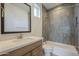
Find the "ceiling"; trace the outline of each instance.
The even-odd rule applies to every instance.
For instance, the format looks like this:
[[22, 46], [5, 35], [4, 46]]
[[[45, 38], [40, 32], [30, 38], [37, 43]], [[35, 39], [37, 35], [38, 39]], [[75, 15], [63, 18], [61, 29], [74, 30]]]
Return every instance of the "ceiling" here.
[[43, 3], [43, 4], [47, 10], [48, 10], [57, 6], [61, 4], [62, 3]]

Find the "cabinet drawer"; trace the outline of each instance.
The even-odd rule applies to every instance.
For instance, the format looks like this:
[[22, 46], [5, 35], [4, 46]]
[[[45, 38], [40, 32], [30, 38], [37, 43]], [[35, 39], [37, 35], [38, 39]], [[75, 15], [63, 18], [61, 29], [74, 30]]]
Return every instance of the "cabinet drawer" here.
[[32, 51], [32, 56], [41, 56], [42, 54], [42, 46], [40, 46], [38, 47]]

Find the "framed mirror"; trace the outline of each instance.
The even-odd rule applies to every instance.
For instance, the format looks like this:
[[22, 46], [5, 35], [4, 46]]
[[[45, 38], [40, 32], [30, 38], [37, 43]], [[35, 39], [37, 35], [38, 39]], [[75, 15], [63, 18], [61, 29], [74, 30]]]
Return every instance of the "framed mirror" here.
[[7, 3], [3, 4], [2, 2], [1, 7], [1, 32], [2, 34], [9, 33], [22, 33], [31, 32], [31, 6], [25, 3]]

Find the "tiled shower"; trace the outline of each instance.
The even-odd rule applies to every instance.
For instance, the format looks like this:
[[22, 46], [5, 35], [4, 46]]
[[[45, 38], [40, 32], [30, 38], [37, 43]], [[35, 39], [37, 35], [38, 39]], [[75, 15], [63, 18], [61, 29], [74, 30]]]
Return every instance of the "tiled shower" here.
[[[78, 49], [79, 49], [78, 45], [79, 46], [78, 42], [79, 44], [78, 40], [79, 42], [78, 35], [78, 27], [79, 29], [78, 22], [79, 24], [78, 20], [79, 22], [78, 16], [79, 18], [79, 4], [69, 3], [64, 3], [62, 4], [57, 6], [48, 10], [49, 9], [47, 9], [43, 6], [42, 10], [43, 14], [42, 13], [43, 17], [42, 15], [43, 23], [43, 32], [42, 30], [45, 44], [43, 46], [43, 50], [44, 48], [45, 55], [52, 55], [50, 56], [55, 55], [75, 55], [77, 54], [78, 55], [77, 51], [79, 51]], [[76, 51], [76, 54], [75, 53]]]
[[75, 39], [75, 31], [76, 33], [75, 29], [76, 30], [75, 26], [76, 28], [76, 24], [75, 9], [75, 4], [70, 3], [72, 4], [68, 4], [64, 3], [66, 4], [62, 4], [51, 9], [49, 10], [45, 10], [47, 9], [43, 6], [42, 12], [43, 10], [43, 17], [42, 15], [43, 19], [43, 36], [45, 39], [45, 41], [48, 40], [55, 42], [67, 44], [74, 45], [76, 45], [75, 41], [76, 43], [77, 39], [77, 36]]

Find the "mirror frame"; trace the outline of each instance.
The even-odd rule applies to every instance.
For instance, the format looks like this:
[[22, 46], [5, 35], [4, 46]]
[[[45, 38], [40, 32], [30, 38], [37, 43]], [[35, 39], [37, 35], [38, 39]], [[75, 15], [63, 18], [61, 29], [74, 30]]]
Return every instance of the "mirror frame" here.
[[5, 22], [4, 19], [4, 15], [2, 15], [6, 12], [3, 12], [4, 6], [5, 3], [1, 3], [1, 34], [5, 34], [14, 33], [26, 33], [31, 32], [31, 6], [26, 3], [23, 3], [28, 6], [29, 6], [30, 10], [30, 14], [29, 19], [30, 17], [29, 22], [29, 31], [22, 31], [10, 32], [5, 32], [4, 29], [5, 29], [4, 26]]

